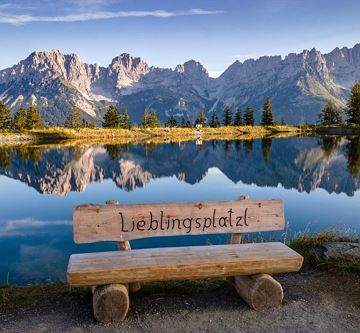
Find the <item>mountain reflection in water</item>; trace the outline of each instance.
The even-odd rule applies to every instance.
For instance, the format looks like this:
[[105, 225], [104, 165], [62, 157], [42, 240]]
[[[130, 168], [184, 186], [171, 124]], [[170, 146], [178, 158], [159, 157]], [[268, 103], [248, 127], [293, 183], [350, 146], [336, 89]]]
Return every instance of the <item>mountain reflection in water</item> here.
[[[359, 216], [360, 180], [360, 139], [335, 137], [309, 138], [294, 138], [235, 141], [214, 141], [171, 143], [143, 143], [123, 145], [86, 145], [77, 147], [46, 145], [19, 146], [10, 148], [0, 148], [0, 254], [0, 283], [35, 283], [65, 279], [69, 254], [74, 253], [113, 250], [117, 247], [114, 243], [73, 244], [72, 211], [74, 205], [105, 202], [110, 199], [115, 199], [123, 203], [139, 203], [191, 201], [234, 200], [244, 193], [254, 199], [267, 199], [278, 198], [284, 201], [286, 225], [285, 233], [271, 233], [271, 239], [281, 239], [300, 231], [317, 231], [332, 228], [349, 229], [353, 232], [360, 232]], [[211, 244], [226, 243], [229, 235], [199, 235], [194, 236], [149, 238], [131, 241], [133, 248]]]
[[268, 186], [275, 187], [279, 184], [287, 189], [310, 192], [318, 188], [324, 188], [327, 192], [344, 193], [351, 197], [360, 187], [360, 137], [343, 138], [330, 136], [319, 138], [300, 138], [247, 140], [241, 141], [204, 141], [200, 145], [193, 142], [169, 143], [150, 143], [115, 145], [99, 145], [75, 147], [51, 148], [44, 146], [20, 146], [13, 148], [0, 148], [0, 174], [23, 182], [43, 194], [55, 194], [64, 196], [74, 191], [84, 191], [87, 185], [93, 182], [101, 182], [107, 179], [112, 179], [118, 187], [127, 191], [146, 186], [151, 180], [163, 177], [176, 176], [178, 180], [191, 184], [199, 183], [211, 168], [216, 167], [234, 183], [254, 184], [261, 187]]

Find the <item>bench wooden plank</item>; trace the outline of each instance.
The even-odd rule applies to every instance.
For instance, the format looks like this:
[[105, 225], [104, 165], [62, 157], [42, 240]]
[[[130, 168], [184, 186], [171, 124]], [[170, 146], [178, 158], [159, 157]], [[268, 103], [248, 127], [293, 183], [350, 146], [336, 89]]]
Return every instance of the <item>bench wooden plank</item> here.
[[83, 205], [75, 207], [73, 216], [74, 232], [74, 242], [79, 243], [89, 243], [103, 241], [123, 241], [140, 238], [158, 236], [222, 233], [241, 233], [280, 230], [284, 229], [284, 209], [282, 200], [237, 200], [235, 201], [212, 202], [172, 203], [132, 205]]
[[146, 249], [127, 251], [118, 251], [83, 254], [75, 254], [70, 257], [68, 269], [68, 281], [71, 286], [85, 286], [135, 282], [194, 279], [216, 277], [243, 275], [249, 275], [261, 273], [274, 273], [298, 271], [301, 267], [304, 258], [282, 243], [272, 242], [270, 243], [240, 244], [225, 245]]

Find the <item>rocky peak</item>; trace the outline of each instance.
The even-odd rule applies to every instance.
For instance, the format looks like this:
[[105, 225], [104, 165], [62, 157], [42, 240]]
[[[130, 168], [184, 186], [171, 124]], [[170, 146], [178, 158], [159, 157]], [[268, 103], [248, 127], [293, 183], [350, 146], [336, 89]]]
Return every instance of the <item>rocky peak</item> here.
[[342, 87], [349, 89], [354, 83], [356, 81], [360, 79], [360, 44], [356, 44], [353, 48], [342, 47], [341, 49], [337, 47], [329, 53], [324, 55], [328, 67], [335, 82]]
[[77, 54], [72, 54], [66, 55], [56, 49], [49, 51], [32, 52], [26, 59], [19, 62], [18, 64], [7, 70], [4, 70], [2, 74], [7, 75], [11, 75], [19, 78], [30, 75], [35, 78], [42, 79], [46, 79], [59, 77], [71, 81], [83, 76], [89, 76], [88, 71], [98, 66], [96, 65], [88, 65], [83, 63]]
[[134, 57], [127, 53], [123, 53], [113, 59], [109, 67], [113, 69], [113, 70], [117, 70], [129, 73], [134, 72], [141, 73], [145, 73], [149, 71], [149, 67], [148, 65], [142, 58], [138, 57]]
[[146, 74], [150, 71], [150, 67], [144, 60], [139, 57], [134, 57], [127, 53], [123, 53], [118, 56], [114, 58], [109, 66], [109, 75], [115, 77], [116, 85], [118, 89], [129, 86], [133, 85], [133, 83], [139, 81], [142, 75]]
[[182, 73], [186, 74], [184, 75], [197, 76], [204, 76], [208, 77], [208, 72], [205, 68], [201, 63], [194, 60], [190, 60], [182, 64], [176, 65], [175, 72]]

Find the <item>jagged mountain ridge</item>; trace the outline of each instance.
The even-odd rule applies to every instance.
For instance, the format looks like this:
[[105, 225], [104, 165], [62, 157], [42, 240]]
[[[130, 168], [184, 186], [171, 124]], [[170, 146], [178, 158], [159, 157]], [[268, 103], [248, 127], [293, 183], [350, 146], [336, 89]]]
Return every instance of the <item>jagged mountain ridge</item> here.
[[360, 44], [356, 44], [353, 48], [336, 48], [328, 54], [322, 54], [314, 49], [297, 54], [292, 53], [283, 58], [279, 56], [264, 56], [256, 60], [250, 59], [243, 62], [236, 61], [217, 78], [211, 78], [206, 70], [198, 61], [190, 60], [172, 69], [154, 67], [147, 64], [143, 59], [124, 53], [114, 58], [108, 67], [85, 63], [75, 54], [66, 55], [57, 50], [46, 52], [34, 52], [14, 66], [0, 71], [0, 99], [4, 102], [15, 112], [21, 105], [36, 104], [46, 120], [52, 123], [63, 123], [70, 109], [74, 105], [81, 110], [86, 119], [100, 123], [107, 106], [111, 103], [116, 103], [122, 108], [128, 105], [132, 121], [140, 122], [145, 105], [158, 112], [160, 120], [165, 121], [170, 113], [193, 120], [196, 116], [200, 107], [204, 107], [208, 115], [213, 111], [220, 114], [226, 104], [239, 105], [244, 109], [250, 102], [255, 108], [255, 119], [260, 119], [262, 105], [267, 94], [272, 97], [275, 118], [282, 118], [289, 123], [316, 122], [321, 106], [327, 98], [332, 98], [340, 107], [344, 107], [351, 87], [360, 77]]

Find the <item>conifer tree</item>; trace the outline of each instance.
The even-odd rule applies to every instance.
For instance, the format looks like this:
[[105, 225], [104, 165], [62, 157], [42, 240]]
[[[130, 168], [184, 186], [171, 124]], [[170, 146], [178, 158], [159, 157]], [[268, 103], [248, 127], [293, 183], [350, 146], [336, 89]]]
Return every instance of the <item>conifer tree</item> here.
[[104, 116], [104, 120], [102, 126], [102, 127], [107, 128], [119, 128], [120, 124], [120, 115], [117, 107], [113, 105], [110, 105], [105, 115]]
[[176, 117], [172, 114], [171, 114], [168, 119], [166, 123], [165, 124], [166, 127], [177, 127], [178, 124], [177, 123]]
[[226, 126], [230, 126], [232, 123], [232, 116], [233, 118], [231, 107], [229, 106], [225, 106], [223, 114], [223, 125]]
[[128, 110], [128, 108], [129, 107], [125, 106], [124, 115], [123, 113], [122, 120], [122, 125], [121, 127], [126, 129], [130, 129], [131, 128], [130, 117]]
[[65, 124], [66, 127], [76, 129], [81, 128], [84, 121], [81, 116], [79, 112], [76, 107], [72, 107], [68, 116], [66, 119]]
[[203, 126], [207, 125], [206, 124], [206, 117], [204, 108], [201, 108], [201, 109], [196, 120], [195, 121], [195, 125], [199, 124]]
[[155, 111], [150, 111], [148, 119], [148, 127], [155, 128], [155, 127], [159, 127], [161, 126], [156, 113]]
[[242, 118], [240, 106], [238, 106], [235, 113], [233, 124], [235, 126], [241, 126], [242, 124]]
[[16, 113], [14, 119], [14, 127], [15, 129], [20, 131], [26, 129], [27, 125], [27, 112], [25, 108], [24, 107], [20, 107], [18, 111]]
[[220, 124], [221, 126], [218, 116], [214, 113], [216, 112], [213, 112], [210, 123], [210, 126], [216, 128], [220, 127]]
[[12, 115], [10, 111], [5, 104], [1, 101], [0, 102], [0, 129], [11, 129], [13, 124], [13, 119]]
[[253, 109], [251, 105], [248, 105], [246, 111], [244, 115], [243, 124], [247, 126], [254, 126], [254, 113]]
[[340, 110], [336, 108], [336, 106], [332, 100], [328, 100], [327, 102], [322, 109], [321, 113], [319, 116], [320, 120], [320, 124], [324, 126], [337, 125], [342, 125], [343, 123], [342, 115]]
[[146, 107], [145, 107], [142, 119], [141, 126], [144, 128], [149, 127], [149, 120], [150, 112], [148, 108]]
[[27, 109], [26, 116], [26, 129], [28, 129], [43, 128], [45, 125], [44, 121], [42, 117], [34, 105], [32, 105]]
[[263, 109], [263, 111], [261, 125], [266, 126], [273, 126], [274, 124], [272, 113], [272, 107], [270, 98], [269, 95], [266, 99]]
[[347, 112], [348, 120], [347, 118], [347, 123], [350, 125], [360, 125], [360, 80], [355, 83], [355, 84], [352, 88], [350, 98], [347, 104], [348, 107]]

